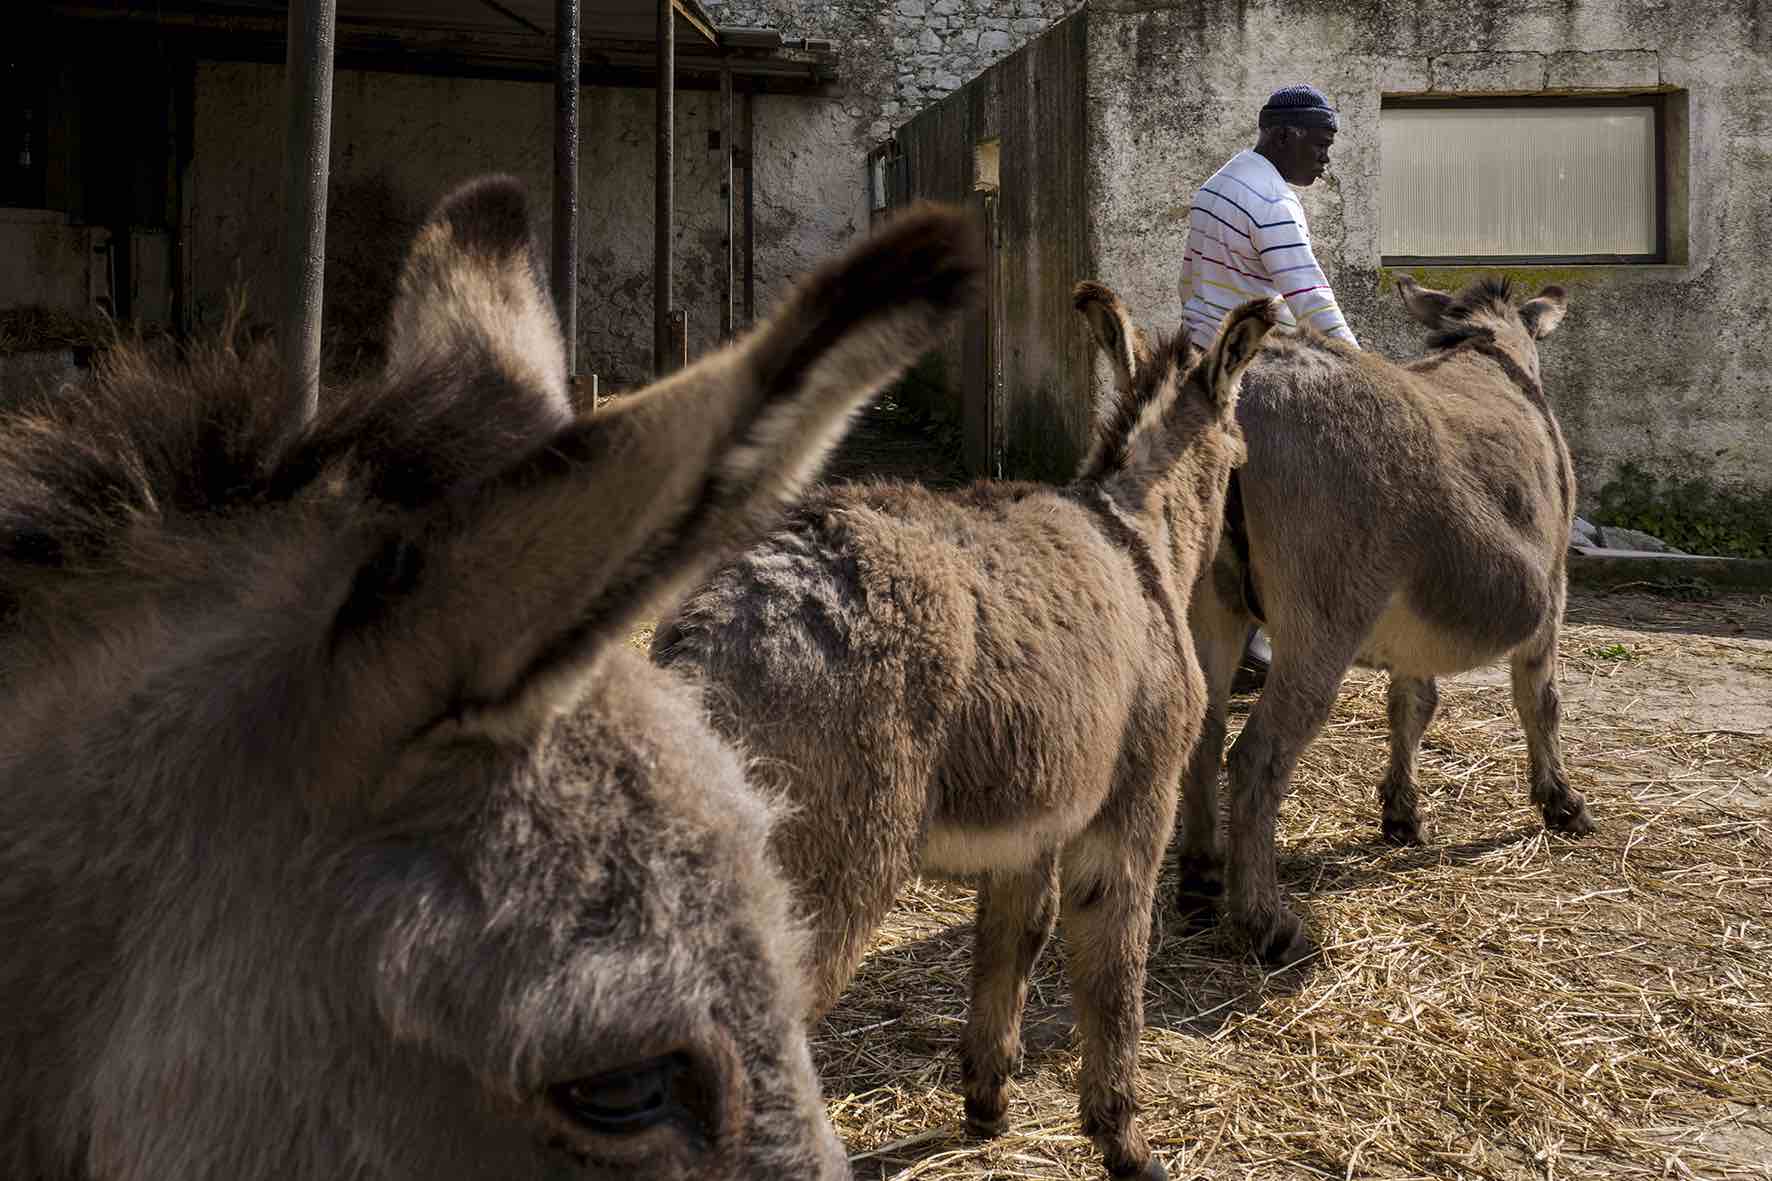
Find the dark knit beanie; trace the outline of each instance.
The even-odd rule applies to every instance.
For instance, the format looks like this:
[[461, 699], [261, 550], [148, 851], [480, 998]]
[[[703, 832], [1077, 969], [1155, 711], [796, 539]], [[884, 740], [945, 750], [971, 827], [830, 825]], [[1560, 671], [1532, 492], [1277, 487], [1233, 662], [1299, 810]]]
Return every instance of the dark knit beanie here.
[[1274, 92], [1260, 112], [1258, 126], [1263, 129], [1281, 126], [1338, 129], [1337, 115], [1327, 96], [1313, 86], [1305, 84], [1284, 87]]

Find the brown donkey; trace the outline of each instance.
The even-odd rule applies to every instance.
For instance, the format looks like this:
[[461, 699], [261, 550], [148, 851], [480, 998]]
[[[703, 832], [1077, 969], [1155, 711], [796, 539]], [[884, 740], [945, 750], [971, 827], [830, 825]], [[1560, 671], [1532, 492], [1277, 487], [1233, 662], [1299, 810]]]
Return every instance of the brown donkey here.
[[[1398, 280], [1406, 308], [1432, 330], [1425, 355], [1401, 364], [1303, 332], [1273, 333], [1246, 379], [1238, 414], [1250, 451], [1227, 505], [1226, 541], [1196, 598], [1191, 620], [1211, 698], [1202, 738], [1189, 767], [1181, 830], [1182, 910], [1195, 918], [1209, 915], [1222, 894], [1227, 912], [1266, 960], [1288, 964], [1312, 954], [1312, 943], [1278, 894], [1274, 846], [1276, 811], [1298, 758], [1325, 722], [1347, 669], [1357, 661], [1388, 670], [1392, 758], [1379, 790], [1385, 838], [1401, 844], [1425, 840], [1414, 781], [1415, 751], [1438, 703], [1435, 680], [1507, 656], [1529, 750], [1531, 799], [1551, 828], [1580, 836], [1593, 828], [1583, 795], [1569, 787], [1560, 758], [1555, 658], [1565, 595], [1565, 554], [1576, 493], [1570, 457], [1541, 382], [1536, 342], [1553, 331], [1565, 313], [1565, 292], [1553, 286], [1517, 307], [1505, 283], [1480, 280], [1455, 297]], [[1230, 684], [1249, 629], [1257, 619], [1268, 627], [1276, 655], [1266, 683], [1229, 758], [1228, 865], [1218, 821], [1218, 781]]]
[[418, 233], [399, 283], [385, 378], [327, 399], [315, 424], [286, 423], [269, 366], [216, 349], [173, 369], [126, 356], [103, 377], [0, 418], [0, 751], [0, 1175], [21, 1178], [562, 1178], [840, 1179], [850, 1172], [823, 1109], [804, 1034], [803, 947], [766, 841], [773, 814], [683, 685], [628, 649], [629, 629], [777, 519], [861, 403], [939, 336], [972, 283], [977, 248], [952, 214], [915, 214], [807, 279], [771, 325], [605, 413], [575, 421], [568, 411], [559, 332], [537, 272], [521, 190], [496, 177], [452, 194]]
[[869, 939], [905, 882], [919, 872], [982, 875], [975, 935], [972, 1005], [961, 1048], [968, 1124], [987, 1135], [1006, 1127], [1007, 1080], [1017, 1068], [1027, 978], [1062, 909], [1083, 1056], [1081, 1119], [1115, 1176], [1164, 1176], [1132, 1119], [1147, 940], [1156, 875], [1173, 823], [1177, 784], [1205, 704], [1185, 616], [1196, 573], [1218, 538], [1226, 476], [1243, 454], [1233, 415], [1238, 378], [1273, 322], [1273, 308], [1258, 301], [1239, 310], [1207, 356], [1189, 370], [1184, 337], [1157, 349], [1142, 374], [1108, 406], [1084, 474], [1069, 486], [985, 482], [947, 495], [896, 482], [835, 487], [811, 498], [782, 530], [715, 575], [655, 637], [660, 662], [705, 679], [715, 723], [780, 783], [790, 808], [774, 846], [812, 922], [813, 1015], [824, 1013], [849, 981]]

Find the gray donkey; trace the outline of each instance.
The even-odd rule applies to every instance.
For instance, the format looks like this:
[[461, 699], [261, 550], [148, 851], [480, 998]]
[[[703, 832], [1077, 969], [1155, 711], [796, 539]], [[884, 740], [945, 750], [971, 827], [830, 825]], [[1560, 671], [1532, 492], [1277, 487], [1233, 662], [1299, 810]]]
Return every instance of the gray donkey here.
[[1017, 1069], [1027, 978], [1062, 909], [1083, 1055], [1081, 1121], [1115, 1176], [1164, 1176], [1132, 1117], [1150, 910], [1159, 865], [1172, 828], [1178, 781], [1204, 712], [1204, 688], [1187, 632], [1188, 595], [1218, 536], [1227, 474], [1243, 455], [1233, 412], [1239, 376], [1274, 321], [1274, 308], [1258, 301], [1236, 311], [1212, 350], [1190, 369], [1184, 337], [1146, 352], [1151, 362], [1108, 403], [1082, 476], [1067, 486], [986, 482], [948, 495], [893, 481], [837, 487], [809, 498], [783, 529], [719, 572], [657, 632], [652, 652], [661, 663], [704, 679], [716, 725], [779, 780], [792, 809], [774, 839], [779, 856], [813, 924], [814, 1016], [835, 1002], [902, 885], [917, 872], [982, 875], [975, 934], [972, 1004], [961, 1047], [966, 1113], [974, 1132], [992, 1135], [1006, 1128], [1007, 1079]]
[[[1565, 600], [1565, 554], [1576, 493], [1570, 457], [1541, 381], [1536, 342], [1553, 331], [1565, 314], [1566, 294], [1556, 286], [1517, 306], [1505, 282], [1481, 280], [1455, 296], [1422, 288], [1405, 276], [1398, 285], [1408, 311], [1432, 330], [1425, 354], [1401, 365], [1305, 331], [1272, 333], [1246, 378], [1238, 414], [1250, 452], [1226, 503], [1226, 535], [1190, 615], [1211, 699], [1200, 742], [1189, 767], [1180, 838], [1182, 911], [1194, 919], [1208, 917], [1219, 900], [1265, 960], [1285, 964], [1310, 956], [1313, 944], [1278, 895], [1274, 846], [1276, 811], [1298, 759], [1326, 720], [1348, 667], [1359, 662], [1388, 670], [1391, 759], [1380, 789], [1383, 835], [1393, 843], [1420, 843], [1425, 837], [1414, 780], [1415, 751], [1438, 703], [1435, 680], [1507, 656], [1529, 750], [1531, 799], [1550, 828], [1579, 836], [1593, 829], [1584, 798], [1565, 778], [1558, 739], [1557, 638]], [[1274, 664], [1229, 759], [1228, 866], [1219, 822], [1218, 783], [1230, 686], [1249, 628], [1260, 619], [1274, 639]], [[1136, 366], [1106, 338], [1103, 350]]]
[[801, 940], [766, 844], [773, 807], [747, 783], [740, 758], [708, 729], [691, 691], [628, 648], [629, 630], [779, 517], [862, 402], [939, 337], [973, 283], [978, 249], [955, 215], [919, 212], [812, 275], [766, 328], [605, 413], [570, 416], [559, 333], [535, 264], [522, 190], [495, 177], [454, 192], [419, 231], [401, 274], [384, 378], [328, 398], [315, 423], [288, 423], [268, 360], [205, 349], [174, 368], [125, 355], [104, 374], [0, 420], [0, 1174], [19, 1179], [621, 1177], [755, 1179], [848, 1177], [807, 1050]]

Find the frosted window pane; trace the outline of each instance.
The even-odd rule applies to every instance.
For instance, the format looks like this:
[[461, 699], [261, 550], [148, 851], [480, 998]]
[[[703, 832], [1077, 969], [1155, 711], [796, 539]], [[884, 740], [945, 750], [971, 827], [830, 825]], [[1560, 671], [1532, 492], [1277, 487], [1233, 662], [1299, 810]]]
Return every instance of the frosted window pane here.
[[1383, 255], [1441, 256], [1651, 254], [1657, 249], [1655, 123], [1651, 107], [1386, 108], [1381, 115], [1381, 234]]

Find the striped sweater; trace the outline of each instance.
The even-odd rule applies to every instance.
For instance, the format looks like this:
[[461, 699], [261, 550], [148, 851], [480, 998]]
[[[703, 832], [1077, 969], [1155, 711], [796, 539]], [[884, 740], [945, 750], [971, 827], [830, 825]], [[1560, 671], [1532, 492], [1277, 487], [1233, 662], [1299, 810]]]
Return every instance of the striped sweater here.
[[1359, 346], [1313, 253], [1302, 204], [1271, 162], [1253, 150], [1245, 150], [1230, 160], [1197, 191], [1190, 206], [1190, 229], [1180, 281], [1184, 320], [1195, 343], [1209, 347], [1225, 314], [1246, 299], [1282, 295], [1290, 311], [1289, 323], [1302, 323], [1354, 346]]

